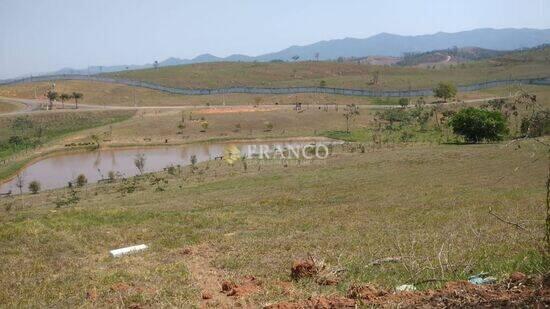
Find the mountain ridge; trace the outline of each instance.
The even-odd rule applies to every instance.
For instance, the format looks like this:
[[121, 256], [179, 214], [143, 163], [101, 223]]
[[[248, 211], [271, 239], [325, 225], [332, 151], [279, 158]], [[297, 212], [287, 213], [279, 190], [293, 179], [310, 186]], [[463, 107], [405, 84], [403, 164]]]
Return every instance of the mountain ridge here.
[[[471, 30], [451, 33], [445, 32], [408, 36], [384, 32], [365, 38], [354, 38], [348, 37], [340, 39], [324, 40], [305, 45], [293, 45], [280, 51], [254, 56], [250, 56], [242, 54], [233, 54], [226, 57], [220, 57], [207, 53], [199, 55], [191, 59], [182, 59], [175, 57], [171, 57], [159, 62], [160, 67], [198, 63], [231, 61], [238, 62], [267, 61], [290, 61], [297, 56], [299, 60], [334, 60], [340, 58], [357, 58], [369, 56], [381, 56], [400, 57], [407, 53], [422, 53], [432, 51], [449, 49], [455, 47], [474, 47], [499, 51], [509, 51], [538, 46], [550, 42], [550, 29], [512, 28], [495, 29], [491, 28], [480, 28]], [[95, 74], [131, 70], [153, 68], [153, 63], [136, 65], [94, 66], [84, 69], [78, 69], [66, 68], [53, 73], [57, 74]]]

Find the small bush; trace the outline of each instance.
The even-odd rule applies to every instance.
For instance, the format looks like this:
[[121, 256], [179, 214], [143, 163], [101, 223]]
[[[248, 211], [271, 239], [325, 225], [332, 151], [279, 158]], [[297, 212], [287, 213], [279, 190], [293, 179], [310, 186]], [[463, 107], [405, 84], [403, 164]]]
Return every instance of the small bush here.
[[75, 182], [77, 187], [82, 187], [86, 185], [88, 181], [85, 175], [83, 174], [79, 174], [81, 175], [78, 175]]
[[37, 194], [41, 189], [41, 186], [40, 182], [36, 181], [31, 181], [33, 182], [30, 182], [28, 187], [30, 192], [33, 194]]
[[112, 171], [109, 171], [108, 174], [108, 178], [109, 182], [114, 182], [116, 180], [117, 176], [116, 172]]
[[549, 134], [550, 132], [550, 111], [543, 110], [535, 113], [530, 117], [526, 117], [522, 119], [521, 126], [520, 130], [521, 130], [522, 135], [529, 137], [537, 137]]
[[501, 112], [474, 108], [465, 108], [453, 115], [448, 124], [452, 127], [455, 134], [462, 135], [467, 141], [475, 143], [485, 140], [488, 141], [493, 141], [502, 140], [503, 138], [508, 132], [505, 119]]

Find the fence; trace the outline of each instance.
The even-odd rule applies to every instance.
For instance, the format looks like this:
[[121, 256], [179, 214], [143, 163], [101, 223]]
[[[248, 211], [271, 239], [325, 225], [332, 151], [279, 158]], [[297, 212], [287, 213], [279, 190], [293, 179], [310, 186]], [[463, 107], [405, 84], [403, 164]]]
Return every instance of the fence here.
[[[375, 90], [338, 88], [322, 87], [286, 87], [276, 88], [254, 87], [238, 87], [203, 89], [197, 89], [168, 87], [157, 84], [135, 80], [123, 79], [118, 79], [93, 75], [50, 75], [7, 80], [0, 81], [0, 85], [8, 85], [35, 82], [53, 81], [60, 80], [81, 80], [110, 83], [120, 84], [151, 89], [173, 94], [190, 95], [202, 95], [233, 94], [237, 93], [246, 94], [287, 94], [310, 93], [332, 94], [348, 96], [387, 97], [408, 97], [429, 96], [433, 94], [432, 89], [398, 90], [381, 91]], [[460, 92], [467, 92], [502, 86], [521, 84], [550, 85], [550, 77], [540, 77], [536, 78], [513, 79], [503, 80], [496, 80], [460, 86], [457, 87]]]

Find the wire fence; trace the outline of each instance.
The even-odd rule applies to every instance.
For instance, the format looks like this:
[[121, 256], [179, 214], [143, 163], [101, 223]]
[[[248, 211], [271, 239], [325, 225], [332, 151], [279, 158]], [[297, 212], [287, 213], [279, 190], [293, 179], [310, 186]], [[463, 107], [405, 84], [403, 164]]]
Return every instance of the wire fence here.
[[[433, 93], [432, 89], [394, 90], [377, 90], [319, 87], [235, 87], [204, 89], [184, 88], [168, 87], [153, 83], [136, 80], [112, 78], [94, 75], [82, 75], [65, 74], [61, 75], [49, 75], [7, 80], [1, 80], [0, 85], [10, 85], [35, 82], [41, 82], [63, 80], [81, 80], [119, 84], [156, 90], [172, 94], [189, 95], [243, 94], [294, 94], [307, 93], [330, 94], [349, 96], [382, 97], [408, 97], [431, 96]], [[550, 85], [550, 77], [538, 77], [534, 78], [529, 78], [498, 80], [488, 81], [466, 85], [461, 85], [457, 87], [458, 91], [463, 92], [468, 92], [497, 87], [517, 85]]]

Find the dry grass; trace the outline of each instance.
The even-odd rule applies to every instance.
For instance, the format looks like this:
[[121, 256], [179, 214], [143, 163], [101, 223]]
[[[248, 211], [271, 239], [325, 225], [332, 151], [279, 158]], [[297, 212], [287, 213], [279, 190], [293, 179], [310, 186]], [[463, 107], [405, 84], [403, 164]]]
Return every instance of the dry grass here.
[[[351, 283], [370, 282], [388, 287], [432, 278], [445, 280], [464, 279], [470, 274], [485, 270], [500, 278], [515, 270], [533, 273], [549, 271], [537, 251], [543, 231], [543, 208], [546, 152], [528, 140], [519, 148], [497, 144], [470, 146], [399, 147], [358, 154], [339, 152], [327, 161], [285, 168], [279, 163], [259, 165], [252, 160], [246, 173], [238, 162], [233, 168], [218, 161], [202, 165], [194, 175], [187, 170], [180, 176], [157, 174], [168, 181], [161, 192], [150, 184], [152, 178], [139, 180], [134, 193], [121, 194], [121, 183], [93, 186], [79, 192], [81, 200], [77, 205], [56, 209], [53, 204], [63, 190], [0, 200], [2, 210], [11, 205], [11, 211], [1, 211], [0, 246], [0, 303], [6, 306], [127, 306], [134, 304], [157, 306], [187, 306], [200, 304], [201, 282], [193, 280], [186, 263], [190, 259], [185, 248], [209, 248], [210, 266], [224, 279], [240, 280], [245, 275], [253, 275], [262, 281], [260, 292], [248, 296], [246, 303], [259, 305], [283, 299], [302, 299], [316, 293], [343, 293]], [[309, 252], [331, 265], [346, 269], [341, 282], [335, 286], [321, 286], [307, 279], [296, 282], [290, 281], [290, 267], [293, 259], [306, 257]], [[140, 243], [151, 245], [148, 251], [119, 259], [108, 257], [109, 249]], [[500, 215], [526, 226], [528, 233], [496, 220], [488, 213], [489, 205]], [[402, 256], [402, 262], [368, 267], [371, 261], [388, 256]]]
[[[223, 95], [195, 96], [172, 95], [158, 91], [142, 88], [138, 88], [122, 85], [85, 81], [58, 81], [55, 88], [61, 93], [72, 93], [73, 91], [83, 93], [84, 97], [80, 102], [85, 104], [117, 106], [134, 106], [134, 92], [135, 94], [135, 106], [174, 106], [197, 105], [201, 106], [212, 105], [255, 105], [258, 99], [260, 105], [285, 105], [300, 102], [304, 104], [397, 104], [397, 98], [387, 102], [374, 98], [316, 94], [272, 95], [234, 94]], [[29, 83], [24, 84], [5, 86], [0, 86], [0, 96], [18, 98], [34, 98], [34, 92], [37, 88], [37, 98], [45, 100], [44, 93], [50, 88], [50, 83]], [[74, 107], [74, 101], [67, 102], [67, 107]]]
[[[487, 61], [475, 62], [453, 67], [442, 67], [434, 70], [416, 67], [394, 67], [378, 66], [350, 63], [319, 62], [275, 63], [210, 63], [168, 67], [163, 68], [112, 73], [106, 75], [110, 76], [141, 80], [176, 87], [201, 88], [208, 88], [238, 86], [257, 86], [274, 87], [297, 86], [319, 86], [322, 80], [326, 81], [328, 87], [379, 89], [399, 89], [406, 90], [409, 86], [413, 88], [430, 88], [442, 81], [452, 82], [456, 84], [466, 84], [494, 79], [518, 78], [522, 77], [548, 75], [550, 66], [546, 61], [536, 60], [526, 62], [503, 64]], [[373, 78], [374, 72], [379, 72], [379, 85], [368, 85]]]
[[[151, 143], [163, 143], [167, 138], [169, 143], [178, 143], [204, 140], [254, 138], [292, 137], [303, 136], [315, 136], [326, 130], [340, 130], [345, 129], [345, 120], [342, 115], [342, 107], [337, 112], [333, 106], [327, 111], [311, 108], [299, 113], [288, 107], [271, 111], [246, 111], [234, 113], [212, 113], [212, 109], [207, 109], [188, 111], [177, 111], [155, 110], [139, 111], [137, 116], [130, 121], [123, 122], [112, 126], [112, 144], [125, 144], [148, 143], [143, 140], [149, 138]], [[369, 124], [372, 118], [372, 114], [365, 110], [354, 120], [354, 129]], [[210, 124], [206, 132], [201, 132], [201, 119], [205, 119]], [[272, 131], [266, 132], [266, 123], [271, 123], [273, 127]], [[182, 116], [185, 120], [183, 129], [177, 128], [181, 124]], [[240, 129], [236, 127], [240, 124]]]
[[21, 104], [11, 102], [1, 101], [0, 102], [0, 114], [9, 113], [17, 111], [22, 109], [25, 107]]

